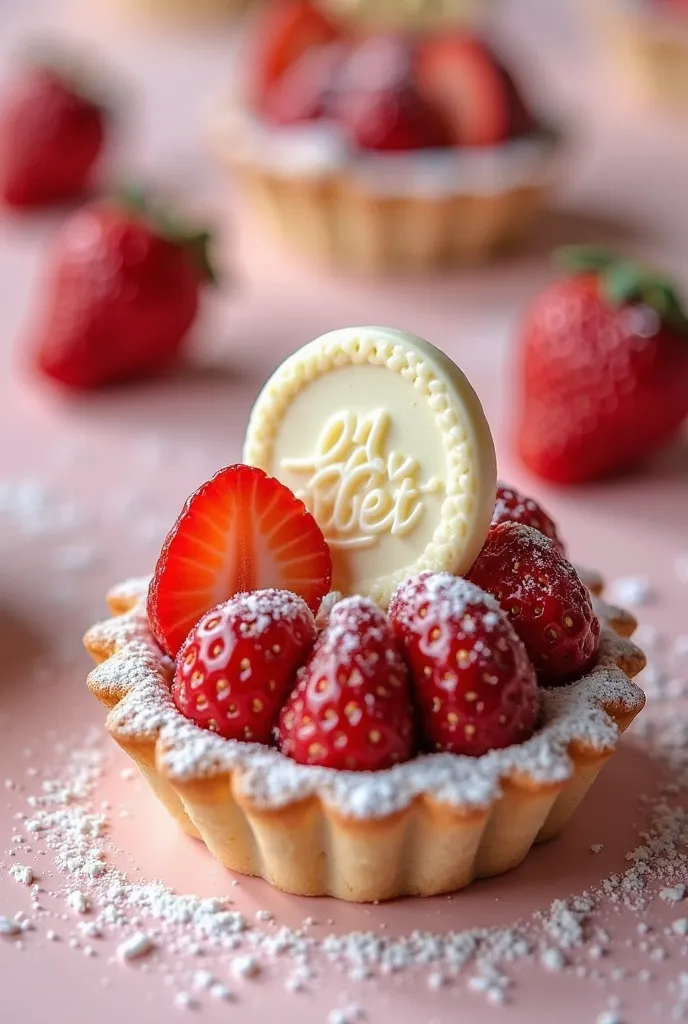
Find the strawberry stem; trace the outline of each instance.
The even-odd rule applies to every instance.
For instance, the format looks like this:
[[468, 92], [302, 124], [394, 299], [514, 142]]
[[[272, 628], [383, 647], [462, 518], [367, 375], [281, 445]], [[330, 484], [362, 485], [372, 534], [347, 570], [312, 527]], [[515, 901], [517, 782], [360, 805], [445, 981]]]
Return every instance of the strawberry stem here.
[[591, 246], [569, 246], [557, 251], [554, 257], [556, 265], [569, 274], [592, 274], [598, 278], [602, 295], [611, 305], [620, 306], [635, 303], [647, 306], [654, 310], [663, 322], [679, 332], [688, 334], [688, 319], [674, 284], [671, 280], [649, 271], [635, 263], [612, 254], [602, 248]]
[[217, 277], [210, 256], [212, 233], [206, 229], [193, 230], [174, 215], [172, 211], [161, 206], [137, 184], [129, 183], [119, 188], [115, 194], [115, 201], [136, 216], [146, 220], [157, 233], [171, 243], [183, 247], [202, 280], [213, 284], [217, 283]]

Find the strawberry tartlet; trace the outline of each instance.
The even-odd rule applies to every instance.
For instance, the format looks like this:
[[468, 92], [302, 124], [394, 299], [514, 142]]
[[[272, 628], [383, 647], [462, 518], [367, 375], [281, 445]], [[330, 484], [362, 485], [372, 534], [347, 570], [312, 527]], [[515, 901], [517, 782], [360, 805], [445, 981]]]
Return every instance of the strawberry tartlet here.
[[636, 626], [629, 614], [606, 605], [569, 561], [556, 524], [536, 502], [497, 482], [490, 433], [478, 400], [458, 367], [422, 339], [380, 327], [331, 332], [293, 355], [273, 376], [256, 402], [246, 433], [245, 463], [224, 468], [188, 499], [164, 544], [151, 579], [127, 581], [107, 597], [114, 617], [90, 629], [84, 642], [99, 666], [89, 676], [89, 688], [109, 709], [107, 729], [137, 763], [156, 794], [186, 832], [201, 839], [227, 869], [265, 878], [283, 891], [362, 902], [449, 892], [517, 866], [535, 843], [561, 831], [645, 701], [633, 680], [645, 659], [629, 638]]
[[426, 269], [486, 261], [519, 242], [529, 230], [552, 182], [559, 137], [533, 115], [510, 72], [486, 43], [461, 29], [421, 35], [354, 35], [302, 0], [292, 0], [268, 11], [255, 30], [250, 48], [249, 83], [216, 106], [208, 121], [213, 149], [239, 182], [251, 207], [262, 215], [285, 245], [321, 262], [361, 273]]

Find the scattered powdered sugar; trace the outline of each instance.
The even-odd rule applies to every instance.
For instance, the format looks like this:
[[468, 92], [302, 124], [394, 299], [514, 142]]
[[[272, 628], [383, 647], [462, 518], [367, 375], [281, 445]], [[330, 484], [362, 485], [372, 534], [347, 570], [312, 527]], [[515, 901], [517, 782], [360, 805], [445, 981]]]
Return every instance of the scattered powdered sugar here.
[[[149, 633], [145, 607], [148, 580], [138, 580], [121, 585], [109, 595], [114, 607], [131, 607], [125, 614], [97, 625], [89, 632], [88, 644], [97, 649], [115, 653], [90, 673], [89, 686], [115, 706], [108, 716], [108, 730], [123, 738], [143, 735], [157, 738], [157, 767], [171, 779], [180, 781], [241, 769], [240, 792], [260, 807], [276, 808], [317, 793], [333, 808], [353, 818], [379, 817], [402, 810], [425, 792], [446, 803], [469, 808], [486, 808], [500, 796], [502, 779], [515, 773], [526, 774], [539, 783], [558, 783], [569, 779], [572, 769], [567, 747], [575, 740], [601, 752], [615, 749], [619, 729], [604, 709], [611, 705], [627, 711], [638, 711], [643, 702], [642, 693], [617, 666], [618, 657], [642, 659], [636, 647], [608, 629], [604, 629], [597, 666], [583, 679], [573, 685], [542, 691], [542, 727], [525, 743], [494, 752], [477, 759], [446, 754], [425, 755], [375, 774], [342, 772], [297, 764], [271, 748], [223, 739], [182, 717], [171, 700], [169, 685], [171, 666]], [[453, 587], [454, 614], [463, 615], [464, 601], [472, 601], [476, 593], [480, 602], [497, 615], [499, 607], [494, 600], [462, 580], [463, 588], [457, 598]], [[441, 575], [426, 582], [438, 591], [432, 599], [444, 599], [445, 589]], [[599, 602], [596, 607], [603, 620], [615, 611]], [[346, 601], [336, 605], [345, 622]]]
[[[205, 898], [175, 893], [161, 882], [131, 877], [114, 867], [109, 829], [114, 811], [102, 805], [99, 788], [108, 758], [105, 736], [99, 732], [56, 752], [61, 764], [50, 776], [31, 776], [26, 787], [7, 788], [7, 798], [18, 802], [13, 848], [23, 857], [12, 876], [27, 872], [25, 885], [51, 886], [45, 894], [26, 889], [27, 914], [14, 919], [0, 917], [0, 935], [8, 944], [58, 939], [57, 927], [65, 945], [86, 958], [113, 942], [117, 958], [132, 969], [148, 971], [169, 986], [169, 998], [182, 1012], [202, 1007], [203, 1000], [242, 1000], [249, 987], [285, 968], [285, 1000], [304, 998], [297, 993], [315, 989], [326, 972], [335, 970], [351, 982], [373, 984], [389, 976], [418, 975], [431, 990], [466, 988], [496, 1007], [509, 1002], [516, 984], [512, 968], [524, 962], [549, 972], [571, 972], [598, 984], [625, 984], [630, 970], [614, 965], [614, 953], [630, 940], [615, 937], [609, 907], [627, 915], [645, 914], [652, 905], [670, 916], [653, 930], [644, 921], [633, 942], [639, 963], [629, 976], [649, 983], [656, 961], [681, 951], [687, 931], [680, 901], [685, 896], [688, 832], [688, 725], [659, 699], [657, 713], [641, 717], [634, 732], [667, 766], [666, 781], [641, 799], [646, 821], [622, 868], [581, 895], [558, 900], [533, 918], [502, 927], [389, 935], [381, 932], [385, 909], [374, 907], [371, 931], [330, 932], [309, 919], [294, 929], [251, 909], [242, 914], [229, 898]], [[571, 714], [586, 737], [605, 748], [616, 745], [616, 730], [601, 706], [616, 695], [622, 704], [636, 699], [635, 690], [611, 664], [621, 645], [626, 654], [632, 648], [606, 634], [602, 668], [585, 682], [585, 700], [575, 700], [576, 685], [547, 694], [544, 732], [549, 739], [528, 751], [528, 767], [546, 777], [568, 769], [559, 722]], [[180, 717], [164, 699], [171, 666], [151, 641], [146, 623], [136, 611], [94, 630], [104, 645], [131, 645], [125, 685], [150, 688], [146, 696], [116, 712], [121, 729], [168, 730]], [[438, 792], [481, 791], [485, 803], [495, 791], [495, 774], [455, 776], [439, 755], [430, 760]], [[202, 731], [184, 721], [170, 729], [170, 740], [190, 740], [193, 758], [210, 767], [226, 763]], [[317, 784], [328, 787], [329, 798], [360, 807], [362, 816], [374, 813], [369, 786], [346, 779], [339, 794], [329, 773], [320, 773]], [[688, 972], [676, 972], [657, 1019], [680, 1019], [688, 1014]], [[667, 658], [679, 658], [660, 635], [653, 638], [650, 669], [667, 678], [660, 694], [670, 697]], [[379, 779], [373, 796], [394, 807], [396, 784], [412, 787], [412, 778], [391, 771]], [[369, 1017], [347, 994], [326, 1018], [334, 1024], [351, 1024]], [[95, 671], [114, 694], [122, 691], [122, 674], [119, 654]], [[604, 1024], [637, 1024], [609, 1000], [597, 1019]], [[253, 747], [256, 773], [274, 774], [275, 752]], [[57, 875], [30, 865], [30, 856], [49, 852]], [[284, 798], [284, 779], [265, 785], [266, 803]], [[79, 920], [76, 894], [91, 907], [87, 920]], [[118, 592], [124, 607], [131, 600], [131, 583]], [[300, 792], [303, 784], [298, 774], [285, 791]], [[238, 978], [234, 991], [222, 979]], [[83, 946], [84, 936], [94, 940], [94, 946]], [[284, 1016], [298, 1015], [296, 1004]], [[663, 893], [682, 893], [669, 901]], [[48, 903], [58, 896], [56, 912]]]
[[678, 885], [661, 889], [658, 896], [667, 903], [678, 903], [682, 901], [686, 894], [686, 885]]
[[0, 481], [0, 515], [8, 518], [24, 536], [52, 535], [75, 529], [83, 525], [84, 519], [82, 511], [71, 501], [62, 499], [51, 486], [36, 478], [27, 477], [18, 479]]
[[30, 886], [34, 881], [34, 875], [32, 869], [27, 866], [19, 864], [15, 864], [10, 867], [9, 872], [12, 877], [19, 883], [26, 886]]
[[[466, 988], [495, 1006], [509, 1003], [515, 983], [511, 968], [525, 961], [548, 972], [570, 972], [611, 985], [625, 980], [614, 965], [614, 950], [623, 946], [600, 911], [611, 906], [627, 914], [645, 913], [651, 904], [665, 905], [659, 893], [685, 891], [688, 812], [678, 800], [688, 789], [688, 724], [674, 718], [673, 734], [663, 721], [649, 740], [656, 750], [664, 741], [669, 779], [646, 802], [649, 819], [627, 858], [627, 867], [581, 895], [558, 900], [532, 918], [508, 926], [393, 935], [383, 932], [384, 908], [373, 911], [381, 919], [372, 931], [312, 933], [316, 923], [310, 920], [295, 928], [282, 925], [278, 915], [243, 914], [228, 899], [176, 894], [161, 882], [129, 877], [113, 865], [109, 826], [111, 809], [103, 809], [99, 789], [109, 754], [99, 731], [59, 753], [63, 766], [49, 777], [36, 779], [37, 792], [14, 795], [13, 799], [27, 801], [15, 823], [15, 834], [30, 837], [33, 847], [51, 852], [58, 875], [44, 901], [56, 896], [70, 901], [78, 892], [90, 905], [89, 921], [68, 923], [58, 906], [54, 912], [31, 896], [29, 913], [17, 919], [0, 918], [0, 932], [8, 942], [31, 941], [31, 936], [56, 937], [52, 918], [56, 912], [67, 944], [81, 956], [97, 952], [79, 941], [84, 934], [103, 943], [114, 942], [117, 959], [134, 969], [144, 968], [171, 986], [170, 998], [181, 1011], [201, 1007], [203, 1000], [242, 1000], [245, 985], [260, 985], [265, 977], [285, 969], [285, 998], [300, 999], [299, 992], [314, 990], [327, 971], [335, 970], [352, 983], [418, 973], [430, 990]], [[635, 975], [640, 982], [651, 979], [650, 965], [685, 942], [685, 918], [678, 918], [653, 931], [643, 920], [634, 946], [641, 961]], [[331, 1020], [374, 1020], [348, 998], [329, 1012]], [[668, 997], [674, 1006], [688, 1005], [688, 976], [684, 987], [678, 980]], [[236, 995], [223, 979], [238, 978]], [[24, 920], [35, 930], [24, 933]]]
[[154, 949], [154, 943], [145, 933], [139, 932], [120, 943], [117, 949], [117, 956], [121, 961], [126, 962], [138, 959], [147, 955]]

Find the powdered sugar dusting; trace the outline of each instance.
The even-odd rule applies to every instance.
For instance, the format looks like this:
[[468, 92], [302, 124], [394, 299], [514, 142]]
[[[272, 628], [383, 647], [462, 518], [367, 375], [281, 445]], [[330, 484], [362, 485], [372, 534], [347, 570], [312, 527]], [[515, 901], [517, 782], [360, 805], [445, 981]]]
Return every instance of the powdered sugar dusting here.
[[[15, 835], [36, 844], [35, 855], [49, 850], [57, 873], [45, 894], [26, 890], [27, 912], [0, 919], [2, 941], [10, 943], [62, 938], [77, 955], [87, 956], [101, 949], [83, 945], [82, 935], [102, 943], [113, 942], [117, 958], [129, 969], [157, 974], [173, 1005], [200, 1008], [204, 999], [236, 1001], [240, 1020], [245, 986], [262, 985], [263, 978], [288, 968], [285, 999], [296, 999], [317, 987], [326, 973], [334, 969], [353, 986], [394, 975], [400, 984], [406, 974], [434, 989], [464, 990], [496, 1006], [510, 1003], [517, 981], [512, 968], [526, 966], [554, 973], [571, 972], [601, 986], [625, 982], [628, 972], [615, 966], [614, 953], [620, 946], [607, 910], [611, 904], [626, 914], [641, 914], [634, 948], [639, 960], [634, 976], [640, 983], [653, 979], [652, 966], [662, 958], [679, 953], [685, 936], [683, 918], [674, 913], [666, 928], [646, 923], [646, 910], [653, 903], [669, 912], [678, 904], [666, 901], [665, 891], [685, 891], [685, 845], [688, 840], [688, 814], [677, 801], [688, 787], [687, 726], [675, 717], [670, 730], [662, 722], [650, 741], [656, 751], [660, 740], [672, 770], [649, 806], [649, 821], [626, 856], [628, 866], [580, 895], [558, 900], [532, 918], [504, 926], [389, 935], [381, 929], [386, 920], [382, 908], [374, 909], [370, 931], [333, 931], [308, 918], [300, 927], [287, 927], [278, 920], [251, 920], [227, 898], [206, 898], [175, 893], [163, 884], [137, 877], [135, 881], [113, 866], [108, 814], [99, 798], [98, 789], [106, 762], [100, 730], [62, 753], [63, 767], [44, 778], [36, 777], [36, 791], [15, 797], [25, 809], [15, 821]], [[56, 915], [43, 905], [54, 896], [63, 900], [74, 891], [83, 893], [91, 908], [89, 923]], [[364, 987], [359, 987], [354, 998], [345, 994], [330, 1012], [377, 1024], [386, 1018], [367, 1013]], [[688, 1005], [688, 987], [680, 970], [664, 997], [664, 1019], [679, 1019]], [[618, 998], [601, 996], [604, 1013], [621, 1012]], [[285, 1016], [297, 1012], [297, 1004], [285, 1007]], [[90, 867], [96, 863], [103, 869], [94, 876]]]
[[[604, 708], [612, 706], [623, 714], [637, 712], [643, 703], [642, 693], [616, 665], [621, 655], [627, 659], [643, 658], [632, 644], [605, 628], [597, 665], [582, 681], [543, 693], [543, 726], [528, 742], [475, 759], [441, 754], [423, 756], [385, 771], [371, 774], [351, 773], [295, 764], [271, 748], [222, 739], [186, 720], [175, 708], [169, 695], [170, 665], [148, 631], [145, 603], [148, 579], [121, 585], [109, 599], [119, 607], [131, 606], [131, 611], [93, 628], [87, 642], [118, 652], [90, 673], [89, 686], [106, 697], [111, 704], [120, 699], [108, 716], [108, 729], [115, 735], [157, 737], [157, 768], [174, 781], [233, 772], [240, 793], [261, 807], [277, 808], [317, 793], [338, 812], [356, 818], [382, 817], [407, 807], [419, 794], [428, 793], [453, 806], [484, 809], [500, 796], [502, 779], [514, 773], [527, 774], [538, 783], [560, 783], [571, 777], [572, 765], [567, 748], [574, 739], [598, 752], [612, 751], [618, 740], [618, 727]], [[600, 602], [597, 610], [603, 620], [608, 617], [607, 606]], [[477, 591], [486, 607], [493, 600]], [[472, 598], [474, 589], [466, 583], [466, 596]]]

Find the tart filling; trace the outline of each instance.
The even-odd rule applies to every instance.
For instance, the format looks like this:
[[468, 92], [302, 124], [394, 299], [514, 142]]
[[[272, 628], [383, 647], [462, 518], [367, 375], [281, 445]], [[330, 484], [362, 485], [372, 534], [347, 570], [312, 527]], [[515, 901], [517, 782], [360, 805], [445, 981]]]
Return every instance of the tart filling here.
[[446, 754], [426, 754], [384, 771], [371, 773], [345, 772], [295, 763], [270, 747], [225, 739], [195, 725], [176, 710], [170, 691], [174, 663], [163, 654], [151, 634], [146, 611], [149, 578], [125, 581], [108, 594], [110, 607], [123, 613], [91, 628], [86, 637], [87, 648], [102, 664], [89, 674], [89, 689], [111, 709], [106, 725], [114, 738], [125, 743], [143, 738], [156, 740], [156, 768], [173, 783], [186, 783], [234, 773], [238, 793], [258, 809], [276, 810], [316, 795], [341, 816], [359, 819], [383, 818], [408, 808], [418, 796], [425, 795], [465, 812], [484, 810], [500, 798], [504, 780], [517, 776], [533, 787], [557, 786], [573, 777], [572, 745], [599, 755], [611, 755], [617, 746], [620, 729], [644, 707], [644, 692], [629, 679], [644, 666], [644, 656], [632, 641], [619, 635], [614, 628], [634, 628], [630, 615], [595, 598], [595, 610], [605, 623], [596, 666], [582, 679], [565, 687], [542, 691], [542, 725], [528, 741], [475, 758]]

